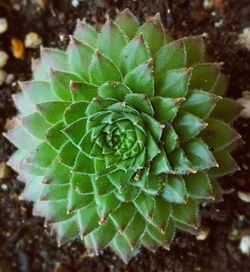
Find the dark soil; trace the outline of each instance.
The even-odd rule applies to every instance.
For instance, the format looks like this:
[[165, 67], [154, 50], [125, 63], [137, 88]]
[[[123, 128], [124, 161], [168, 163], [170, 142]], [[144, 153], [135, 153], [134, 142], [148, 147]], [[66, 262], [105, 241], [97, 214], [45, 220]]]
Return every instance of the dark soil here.
[[[202, 226], [210, 229], [210, 233], [206, 241], [199, 241], [193, 236], [186, 234], [178, 233], [170, 251], [159, 249], [155, 254], [144, 250], [126, 266], [121, 260], [108, 250], [102, 255], [98, 257], [88, 257], [82, 244], [78, 241], [69, 243], [58, 249], [56, 241], [43, 226], [43, 219], [33, 217], [30, 204], [18, 200], [18, 196], [23, 187], [21, 183], [17, 181], [15, 173], [11, 172], [6, 179], [0, 181], [0, 271], [4, 272], [15, 271], [47, 271], [144, 271], [166, 271], [191, 272], [195, 271], [220, 272], [234, 271], [241, 272], [250, 271], [250, 258], [242, 254], [239, 249], [239, 237], [250, 232], [250, 204], [238, 199], [237, 191], [250, 191], [250, 124], [247, 119], [239, 119], [235, 124], [246, 143], [240, 147], [234, 155], [242, 170], [233, 175], [223, 179], [223, 187], [227, 193], [224, 198], [224, 202], [202, 207]], [[60, 0], [55, 1], [43, 0], [0, 0], [0, 17], [7, 17], [9, 25], [8, 31], [0, 36], [0, 47], [9, 53], [10, 59], [5, 69], [10, 74], [14, 74], [16, 80], [10, 85], [3, 84], [0, 88], [0, 132], [4, 131], [5, 120], [14, 115], [15, 111], [10, 95], [18, 91], [16, 81], [30, 79], [30, 61], [32, 56], [38, 56], [40, 50], [26, 50], [24, 60], [15, 59], [12, 55], [10, 48], [10, 39], [17, 38], [23, 40], [26, 34], [31, 31], [37, 32], [43, 38], [43, 45], [47, 46], [64, 48], [68, 41], [68, 34], [72, 33], [77, 18], [86, 17], [88, 21], [96, 25], [103, 23], [108, 14], [112, 17], [120, 10], [129, 7], [141, 20], [160, 11], [165, 27], [176, 38], [192, 34], [205, 34], [209, 52], [213, 59], [225, 62], [224, 71], [231, 76], [228, 95], [235, 99], [241, 96], [243, 90], [250, 90], [250, 53], [236, 43], [238, 34], [242, 32], [243, 28], [250, 26], [250, 5], [249, 0], [215, 0], [213, 8], [209, 10], [204, 9], [202, 0], [155, 0], [82, 0], [80, 5], [76, 9], [72, 6], [70, 1]], [[0, 161], [6, 161], [15, 148], [0, 135]]]

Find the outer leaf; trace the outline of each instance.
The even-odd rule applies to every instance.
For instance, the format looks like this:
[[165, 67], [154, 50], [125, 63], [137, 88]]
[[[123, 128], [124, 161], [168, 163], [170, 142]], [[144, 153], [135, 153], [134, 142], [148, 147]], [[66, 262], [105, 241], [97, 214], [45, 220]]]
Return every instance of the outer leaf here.
[[121, 54], [121, 64], [120, 62], [121, 71], [125, 74], [126, 74], [133, 69], [139, 65], [145, 62], [149, 59], [150, 56], [143, 37], [143, 34], [139, 34], [124, 47]]
[[97, 37], [98, 36], [96, 30], [90, 25], [85, 22], [86, 21], [77, 20], [77, 25], [73, 35], [74, 37], [84, 43], [86, 43], [95, 48]]
[[188, 68], [181, 69], [171, 70], [169, 70], [162, 74], [160, 78], [157, 83], [157, 93], [159, 96], [175, 98], [185, 97], [188, 91], [188, 89], [190, 78], [192, 73], [192, 69]]
[[184, 179], [180, 176], [176, 176], [170, 175], [167, 178], [167, 183], [164, 188], [163, 193], [163, 198], [167, 201], [171, 203], [186, 203], [186, 192], [185, 183]]
[[102, 29], [100, 34], [98, 35], [97, 46], [103, 54], [109, 58], [115, 62], [113, 63], [118, 63], [120, 58], [121, 52], [124, 46], [126, 46], [127, 42], [127, 38], [126, 37], [117, 24], [110, 20], [107, 20]]
[[115, 22], [128, 37], [130, 39], [132, 39], [134, 36], [138, 28], [138, 22], [135, 16], [131, 13], [129, 9], [126, 8], [126, 9], [121, 12], [116, 18]]
[[193, 36], [184, 38], [185, 50], [186, 48], [187, 54], [187, 66], [191, 66], [195, 64], [202, 63], [200, 62], [204, 61], [205, 47], [204, 41], [202, 36], [201, 35], [199, 36]]
[[209, 180], [208, 175], [203, 172], [198, 172], [198, 173], [185, 176], [185, 181], [187, 193], [189, 197], [196, 199], [214, 199], [212, 187], [210, 179]]
[[70, 71], [78, 76], [83, 79], [87, 81], [89, 80], [88, 68], [90, 64], [92, 56], [94, 50], [86, 44], [83, 43], [71, 37], [70, 43], [67, 50], [68, 54], [69, 63]]
[[142, 32], [144, 35], [145, 40], [147, 44], [148, 44], [152, 55], [156, 55], [154, 54], [164, 45], [165, 41], [165, 37], [163, 28], [160, 16], [160, 15], [158, 12], [153, 19], [147, 22], [138, 29], [138, 33]]
[[210, 93], [196, 90], [192, 92], [191, 92], [186, 101], [182, 104], [182, 109], [188, 111], [193, 114], [199, 117], [200, 118], [204, 118], [206, 117], [211, 113], [214, 108], [216, 104], [221, 98]]
[[222, 149], [236, 141], [241, 137], [237, 132], [224, 122], [214, 119], [210, 119], [212, 118], [206, 120], [208, 124], [207, 128], [201, 133], [201, 135], [205, 141], [209, 146], [215, 150]]
[[70, 84], [70, 89], [72, 97], [74, 101], [81, 101], [90, 102], [93, 98], [97, 97], [97, 86], [93, 85], [89, 83], [81, 82], [75, 82], [71, 81]]
[[121, 75], [119, 70], [116, 66], [116, 65], [103, 55], [96, 49], [92, 58], [92, 60], [89, 69], [89, 73], [91, 81], [91, 83], [95, 84], [100, 86], [101, 85], [107, 81], [121, 81]]
[[41, 50], [41, 60], [45, 71], [50, 71], [50, 69], [64, 71], [68, 71], [69, 69], [67, 54], [63, 51], [57, 49], [47, 48], [42, 47]]
[[133, 92], [141, 93], [146, 95], [150, 97], [153, 96], [154, 92], [154, 82], [152, 66], [152, 62], [150, 59], [149, 61], [138, 66], [127, 74], [125, 77], [124, 82], [127, 86], [128, 85]]

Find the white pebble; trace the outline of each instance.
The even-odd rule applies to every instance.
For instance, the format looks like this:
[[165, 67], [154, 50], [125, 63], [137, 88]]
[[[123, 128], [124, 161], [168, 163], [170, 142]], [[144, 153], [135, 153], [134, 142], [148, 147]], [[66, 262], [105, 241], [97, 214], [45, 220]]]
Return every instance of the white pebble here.
[[8, 60], [8, 58], [9, 58], [7, 53], [4, 51], [0, 50], [0, 68], [3, 68], [6, 64]]
[[241, 200], [245, 202], [250, 203], [250, 192], [246, 192], [238, 191], [238, 196]]
[[0, 18], [0, 34], [1, 34], [7, 31], [8, 27], [8, 23], [6, 18]]
[[5, 83], [8, 85], [10, 85], [14, 80], [15, 79], [14, 74], [8, 74], [5, 80]]
[[25, 37], [25, 41], [24, 43], [26, 48], [35, 48], [39, 47], [42, 43], [42, 39], [38, 34], [34, 32], [32, 32], [28, 33]]
[[243, 91], [243, 95], [242, 97], [237, 99], [236, 102], [243, 107], [242, 112], [241, 110], [240, 116], [247, 119], [248, 118], [250, 118], [250, 91]]
[[206, 240], [210, 232], [210, 229], [206, 228], [202, 229], [200, 229], [197, 234], [196, 237], [196, 239], [201, 241]]
[[246, 236], [244, 236], [241, 238], [239, 247], [242, 253], [249, 256], [250, 254], [250, 236], [248, 235]]
[[0, 69], [0, 86], [3, 84], [7, 75], [7, 73], [5, 71]]
[[243, 33], [239, 34], [238, 37], [238, 43], [246, 48], [250, 51], [250, 27], [245, 28], [243, 29]]

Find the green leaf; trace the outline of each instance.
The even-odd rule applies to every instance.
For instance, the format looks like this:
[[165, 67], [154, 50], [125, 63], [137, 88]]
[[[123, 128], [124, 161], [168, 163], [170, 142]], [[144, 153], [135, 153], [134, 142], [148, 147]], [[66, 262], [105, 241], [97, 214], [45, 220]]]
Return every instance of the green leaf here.
[[48, 168], [56, 157], [56, 152], [45, 142], [43, 142], [37, 146], [35, 150], [28, 155], [27, 160], [26, 158], [27, 163], [40, 167], [44, 168]]
[[222, 96], [224, 96], [227, 90], [229, 81], [229, 77], [225, 75], [220, 73], [218, 77], [217, 78], [215, 85], [213, 87], [212, 92], [217, 95]]
[[144, 121], [144, 122], [154, 138], [156, 142], [159, 142], [160, 138], [161, 138], [162, 132], [163, 129], [161, 124], [155, 119], [149, 115], [144, 113], [141, 114], [141, 115]]
[[89, 175], [84, 174], [80, 173], [73, 173], [71, 178], [70, 183], [72, 187], [72, 189], [79, 193], [83, 195], [88, 194], [93, 194], [93, 189], [91, 176]]
[[175, 123], [174, 126], [175, 130], [182, 141], [186, 141], [191, 139], [198, 135], [200, 132], [200, 131], [204, 129], [207, 125], [203, 120], [197, 117], [191, 113], [187, 112], [179, 112], [178, 116], [175, 118], [174, 123]]
[[40, 199], [43, 200], [47, 200], [49, 199], [51, 201], [58, 200], [62, 200], [66, 198], [67, 198], [68, 192], [70, 188], [70, 185], [68, 184], [61, 185], [57, 184], [46, 184], [44, 185], [43, 185], [42, 189], [40, 192]]
[[21, 150], [30, 151], [34, 149], [34, 148], [42, 141], [37, 138], [33, 137], [25, 128], [21, 127], [17, 127], [13, 129], [12, 129], [5, 133], [3, 133], [3, 136], [9, 140], [12, 143], [19, 149]]
[[221, 69], [222, 64], [220, 63], [201, 63], [203, 64], [198, 64], [193, 67], [192, 75], [189, 88], [191, 90], [199, 89], [208, 92], [212, 92], [213, 89], [215, 85]]
[[150, 60], [146, 62], [142, 64], [141, 64], [132, 70], [126, 75], [124, 79], [124, 83], [129, 86], [131, 90], [136, 93], [141, 93], [146, 95], [151, 98], [154, 94], [154, 80], [152, 66], [152, 61]]
[[155, 205], [152, 222], [151, 223], [161, 232], [165, 232], [168, 227], [169, 220], [172, 210], [172, 204], [164, 200], [164, 199], [160, 194], [159, 196], [155, 196]]
[[80, 231], [80, 236], [82, 237], [86, 235], [94, 230], [99, 226], [98, 221], [99, 221], [99, 217], [97, 213], [95, 201], [92, 201], [90, 204], [85, 207], [78, 210], [77, 211], [77, 220]]
[[19, 82], [19, 84], [21, 88], [25, 95], [26, 96], [35, 104], [41, 103], [44, 102], [54, 101], [57, 100], [56, 96], [54, 95], [48, 82], [40, 81], [26, 81], [24, 82]]
[[73, 35], [73, 37], [79, 40], [84, 43], [86, 43], [95, 48], [98, 35], [95, 29], [90, 25], [83, 20], [84, 21], [78, 20], [77, 21], [77, 25]]
[[22, 115], [30, 114], [34, 112], [35, 111], [35, 107], [32, 103], [31, 100], [22, 93], [17, 93], [12, 95], [12, 98], [16, 107]]
[[41, 103], [36, 105], [37, 110], [41, 113], [48, 122], [52, 124], [55, 124], [59, 122], [63, 119], [63, 114], [65, 110], [69, 105], [69, 103], [67, 102], [55, 101], [57, 102], [47, 102]]
[[71, 173], [69, 168], [62, 164], [57, 160], [54, 160], [53, 162], [48, 169], [46, 173], [44, 173], [45, 179], [44, 183], [55, 184], [68, 184], [71, 176]]
[[89, 194], [87, 195], [83, 195], [78, 192], [74, 191], [71, 187], [70, 189], [67, 198], [68, 201], [67, 206], [67, 212], [70, 213], [77, 211], [77, 210], [87, 206], [93, 201], [93, 195]]
[[78, 40], [77, 40], [72, 37], [70, 37], [70, 42], [68, 47], [67, 50], [69, 62], [70, 71], [78, 76], [82, 79], [88, 81], [89, 81], [89, 77], [88, 70], [92, 57], [94, 50], [86, 44], [83, 43]]
[[67, 127], [62, 130], [62, 131], [66, 137], [70, 139], [71, 141], [77, 145], [79, 144], [84, 134], [86, 125], [86, 118], [81, 118], [81, 119], [71, 124]]
[[161, 139], [164, 145], [164, 148], [167, 153], [169, 153], [173, 151], [174, 149], [178, 147], [180, 143], [179, 138], [172, 126], [166, 126], [165, 130], [163, 132], [162, 137]]
[[149, 60], [150, 56], [149, 52], [144, 40], [143, 34], [141, 33], [128, 43], [123, 49], [121, 55], [121, 60], [120, 65], [122, 73], [126, 75], [127, 73], [139, 65]]
[[157, 83], [164, 73], [165, 73], [169, 70], [178, 69], [185, 67], [186, 61], [186, 53], [184, 45], [183, 40], [178, 40], [167, 44], [163, 47], [157, 53], [155, 57], [154, 70], [155, 77]]
[[204, 41], [202, 35], [198, 35], [200, 36], [193, 36], [182, 38], [184, 39], [184, 43], [187, 54], [187, 62], [186, 64], [188, 67], [200, 63], [204, 61], [205, 53], [205, 46]]
[[165, 36], [163, 27], [159, 13], [157, 13], [153, 19], [149, 21], [144, 24], [138, 29], [137, 33], [143, 33], [145, 40], [149, 47], [152, 55], [155, 55], [158, 50], [160, 50], [164, 44], [165, 42]]
[[135, 213], [136, 212], [135, 208], [133, 204], [129, 202], [124, 202], [120, 204], [120, 206], [109, 215], [114, 224], [119, 232], [122, 232], [126, 227]]
[[45, 136], [46, 140], [53, 148], [57, 149], [57, 150], [61, 148], [62, 145], [66, 142], [67, 138], [63, 133], [61, 130], [64, 128], [64, 123], [62, 122], [60, 122], [53, 126], [52, 126], [46, 131]]
[[110, 192], [112, 193], [104, 195], [99, 195], [95, 194], [95, 199], [97, 207], [97, 211], [100, 218], [100, 221], [106, 220], [107, 216], [115, 209], [117, 208], [120, 202], [116, 197], [114, 193]]
[[101, 31], [98, 36], [97, 45], [97, 46], [104, 55], [112, 60], [113, 62], [118, 64], [119, 62], [122, 49], [127, 45], [127, 39], [126, 37], [117, 24], [110, 20], [107, 20], [105, 24], [103, 26]]
[[76, 102], [71, 104], [65, 109], [65, 111], [63, 116], [63, 120], [65, 124], [65, 125], [69, 125], [74, 122], [79, 120], [80, 119], [85, 116], [85, 112], [88, 104], [85, 102]]
[[127, 184], [120, 190], [115, 192], [116, 196], [121, 202], [125, 202], [132, 201], [137, 198], [140, 193], [140, 190], [138, 188], [130, 186], [131, 185]]
[[135, 35], [137, 31], [138, 27], [138, 22], [136, 18], [131, 11], [127, 8], [124, 10], [116, 17], [115, 22], [128, 37], [130, 39], [132, 39]]
[[168, 158], [174, 172], [174, 173], [179, 174], [187, 174], [192, 173], [196, 171], [190, 161], [187, 157], [184, 152], [181, 148], [178, 148], [174, 150], [174, 151], [169, 154], [168, 153]]
[[93, 98], [97, 97], [97, 86], [93, 85], [89, 83], [81, 82], [77, 82], [71, 81], [70, 84], [70, 89], [73, 101], [79, 101], [90, 102]]
[[143, 192], [134, 200], [134, 204], [136, 208], [141, 214], [145, 219], [145, 220], [149, 222], [152, 220], [153, 216], [153, 214], [155, 206], [155, 198]]
[[69, 218], [69, 219], [62, 222], [59, 222], [53, 223], [50, 225], [51, 229], [51, 231], [56, 233], [57, 238], [57, 242], [59, 246], [62, 244], [67, 242], [72, 239], [77, 237], [78, 235], [79, 230], [78, 229], [76, 220], [73, 216], [73, 218]]
[[151, 99], [152, 104], [154, 108], [155, 114], [155, 118], [160, 122], [163, 124], [165, 124], [173, 121], [177, 113], [181, 103], [185, 100], [181, 99], [176, 99], [161, 97], [159, 96], [155, 96], [155, 97]]
[[121, 81], [121, 74], [117, 66], [111, 61], [103, 55], [96, 49], [92, 57], [92, 59], [91, 63], [89, 67], [89, 72], [91, 83], [95, 84], [99, 86], [106, 82], [107, 81]]
[[115, 228], [111, 220], [107, 220], [102, 224], [97, 229], [92, 232], [87, 236], [85, 236], [84, 241], [84, 243], [86, 247], [89, 252], [93, 252], [94, 251], [96, 255], [98, 255], [100, 251], [104, 249], [107, 245], [108, 246], [111, 241], [116, 233], [115, 230]]
[[164, 150], [161, 149], [161, 152], [153, 159], [152, 163], [151, 170], [154, 175], [167, 174], [172, 172], [171, 167], [169, 164], [169, 163]]
[[49, 77], [48, 74], [48, 70], [44, 69], [44, 67], [41, 59], [32, 59], [31, 62], [31, 67], [33, 75], [33, 79], [36, 81], [44, 81], [44, 82], [48, 81]]
[[58, 159], [60, 162], [61, 163], [67, 165], [71, 167], [73, 167], [75, 164], [76, 157], [79, 151], [78, 148], [69, 141], [70, 142], [65, 143], [61, 148], [58, 154]]
[[157, 90], [157, 95], [169, 98], [176, 98], [185, 97], [188, 91], [188, 89], [190, 78], [192, 73], [192, 69], [186, 68], [181, 68], [179, 69], [169, 70], [165, 72], [164, 71], [156, 84], [157, 86], [156, 90]]
[[203, 131], [202, 130], [201, 136], [208, 145], [215, 150], [222, 149], [228, 146], [242, 137], [235, 131], [235, 130], [225, 123], [221, 121], [215, 119], [209, 118], [210, 119], [206, 119], [206, 120], [208, 124], [207, 128]]
[[197, 90], [195, 90], [189, 94], [185, 102], [183, 103], [182, 108], [183, 110], [188, 111], [202, 119], [206, 117], [211, 113], [214, 108], [216, 104], [221, 98], [210, 93]]
[[110, 181], [117, 189], [121, 189], [125, 184], [129, 182], [133, 174], [133, 171], [128, 171], [126, 172], [121, 170], [117, 170], [113, 172], [108, 174], [108, 177]]
[[109, 106], [114, 104], [115, 102], [115, 100], [111, 99], [105, 99], [97, 97], [98, 98], [94, 98], [89, 104], [86, 110], [85, 114], [88, 116], [95, 115], [93, 114], [99, 113], [103, 111], [107, 111]]
[[197, 173], [188, 175], [184, 177], [188, 196], [194, 199], [210, 199], [214, 200], [213, 192], [211, 182], [208, 176], [205, 172], [199, 172]]
[[41, 60], [45, 71], [50, 71], [52, 68], [53, 70], [68, 71], [69, 69], [68, 61], [68, 57], [67, 55], [64, 51], [57, 49], [50, 48], [46, 48], [42, 47], [41, 50]]
[[236, 162], [227, 150], [221, 150], [219, 151], [212, 152], [218, 164], [218, 167], [213, 167], [215, 168], [210, 169], [208, 173], [210, 177], [220, 177], [226, 175], [231, 174], [234, 172], [239, 170], [240, 169]]
[[123, 83], [117, 82], [111, 81], [113, 82], [106, 82], [101, 86], [98, 89], [98, 93], [100, 97], [108, 99], [115, 99], [121, 101], [123, 101], [126, 95], [131, 93], [131, 90], [125, 85]]
[[64, 72], [52, 70], [50, 70], [50, 83], [53, 91], [57, 97], [64, 101], [71, 101], [71, 95], [69, 87], [70, 85], [70, 81], [78, 81], [81, 79], [80, 78], [72, 74]]
[[94, 174], [95, 172], [94, 165], [94, 161], [88, 157], [82, 152], [79, 152], [76, 158], [76, 159], [73, 171], [75, 172], [79, 172], [85, 174]]
[[186, 193], [185, 183], [184, 179], [180, 176], [168, 175], [166, 184], [163, 191], [162, 197], [167, 201], [173, 203], [183, 203], [185, 204], [187, 200]]
[[211, 112], [211, 117], [213, 117], [222, 120], [227, 123], [232, 123], [239, 115], [241, 111], [241, 107], [236, 102], [231, 99], [227, 98], [222, 98], [216, 105], [212, 113]]
[[155, 115], [154, 114], [154, 111], [151, 103], [149, 99], [145, 95], [141, 94], [133, 93], [131, 93], [126, 95], [125, 100], [128, 104], [137, 110], [139, 111], [137, 112], [143, 112], [151, 116]]
[[121, 234], [117, 233], [110, 243], [111, 248], [113, 249], [116, 254], [118, 254], [123, 261], [124, 263], [128, 264], [129, 260], [135, 255], [138, 253], [138, 249], [132, 249], [131, 246], [128, 241], [124, 236], [125, 235]]
[[174, 224], [171, 222], [170, 221], [165, 231], [163, 232], [159, 231], [158, 229], [153, 226], [148, 224], [146, 230], [145, 234], [142, 240], [142, 244], [146, 247], [150, 249], [156, 249], [160, 246], [163, 246], [164, 248], [169, 250], [169, 247], [174, 237], [175, 233]]
[[190, 227], [194, 229], [197, 229], [199, 224], [198, 215], [198, 208], [195, 201], [191, 199], [188, 199], [188, 201], [185, 205], [181, 204], [174, 204], [173, 207], [173, 219], [178, 223], [180, 223], [185, 226]]
[[46, 131], [50, 126], [45, 120], [41, 114], [37, 112], [33, 112], [35, 113], [32, 113], [23, 117], [22, 117], [21, 121], [23, 126], [34, 136], [40, 139], [44, 139], [45, 137], [45, 133]]
[[216, 160], [213, 155], [209, 150], [208, 146], [199, 139], [197, 138], [196, 138], [188, 142], [183, 145], [183, 148], [187, 156], [195, 168], [195, 169], [200, 170], [210, 169], [212, 167], [217, 166], [217, 164]]
[[145, 219], [139, 214], [141, 213], [136, 213], [134, 217], [133, 217], [131, 221], [127, 226], [123, 233], [124, 233], [124, 235], [128, 241], [132, 249], [137, 248], [135, 247], [139, 246], [140, 240], [144, 232], [146, 225]]
[[146, 149], [147, 155], [146, 157], [148, 162], [152, 161], [153, 158], [157, 156], [158, 153], [159, 155], [160, 150], [154, 138], [151, 133], [149, 133], [147, 134], [147, 138]]

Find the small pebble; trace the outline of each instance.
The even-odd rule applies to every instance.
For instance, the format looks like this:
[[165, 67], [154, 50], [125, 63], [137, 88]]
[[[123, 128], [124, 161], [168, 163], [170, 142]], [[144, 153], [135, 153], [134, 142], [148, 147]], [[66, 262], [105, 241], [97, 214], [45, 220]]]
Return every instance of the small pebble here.
[[9, 85], [13, 82], [15, 78], [14, 74], [8, 74], [5, 80], [5, 82], [8, 86]]
[[15, 58], [23, 60], [24, 58], [24, 46], [22, 41], [18, 39], [14, 38], [12, 40], [11, 38], [12, 52]]
[[246, 192], [238, 191], [238, 193], [237, 193], [239, 198], [243, 201], [249, 203], [250, 203], [250, 192]]
[[243, 29], [243, 33], [239, 34], [238, 37], [238, 44], [239, 44], [244, 47], [250, 51], [250, 27], [245, 28]]
[[6, 163], [7, 162], [0, 162], [0, 179], [3, 179], [7, 177], [9, 172], [9, 168]]
[[241, 238], [239, 247], [242, 253], [249, 256], [250, 254], [250, 235], [246, 235], [248, 236], [244, 236]]
[[243, 91], [242, 96], [242, 97], [237, 99], [236, 102], [243, 107], [243, 108], [240, 113], [240, 116], [247, 119], [250, 118], [250, 91]]
[[0, 34], [1, 34], [7, 31], [8, 27], [8, 23], [6, 18], [0, 18]]
[[32, 32], [28, 33], [25, 37], [25, 41], [24, 43], [26, 48], [35, 48], [39, 47], [42, 43], [42, 39], [38, 34], [34, 32]]
[[206, 240], [210, 232], [210, 229], [206, 228], [202, 228], [204, 229], [200, 229], [197, 234], [196, 237], [196, 239], [202, 241]]
[[204, 10], [205, 9], [211, 9], [213, 7], [214, 1], [212, 0], [204, 0], [203, 3]]
[[7, 74], [4, 70], [0, 69], [0, 86], [4, 83], [6, 78]]
[[5, 51], [1, 50], [0, 51], [0, 68], [3, 68], [6, 64], [8, 60], [8, 58], [9, 58], [7, 53]]

